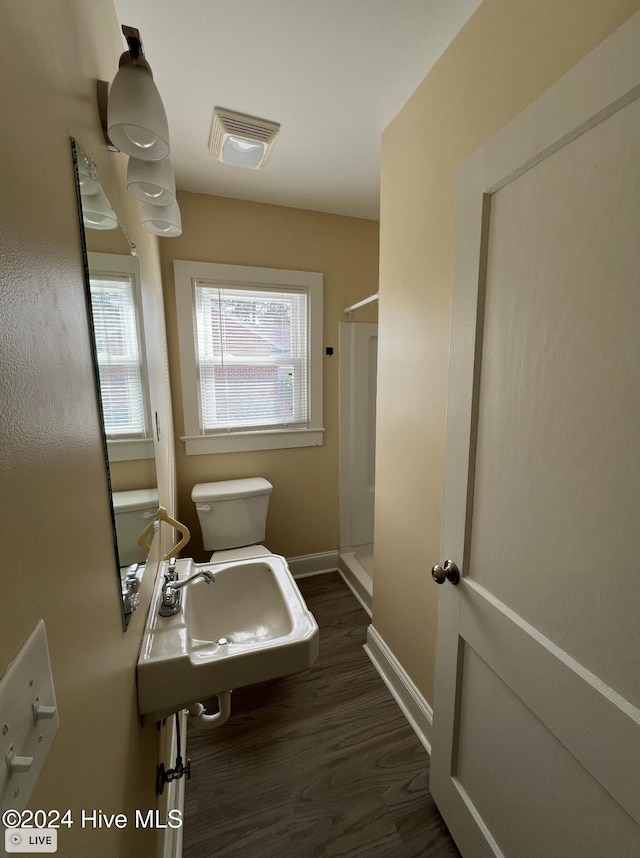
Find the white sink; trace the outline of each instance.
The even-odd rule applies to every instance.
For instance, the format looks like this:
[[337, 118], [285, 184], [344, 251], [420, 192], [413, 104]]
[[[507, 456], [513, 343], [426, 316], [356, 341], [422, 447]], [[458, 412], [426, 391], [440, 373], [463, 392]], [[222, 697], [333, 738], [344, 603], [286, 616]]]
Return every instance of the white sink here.
[[180, 560], [177, 564], [179, 581], [205, 568], [215, 575], [215, 583], [209, 584], [201, 578], [182, 588], [182, 609], [172, 617], [159, 616], [163, 576], [167, 563], [161, 564], [150, 608], [137, 667], [139, 713], [152, 720], [158, 720], [196, 701], [202, 701], [224, 691], [305, 670], [312, 665], [318, 655], [318, 626], [308, 609], [283, 557], [276, 555], [266, 555], [259, 558], [216, 564], [196, 564], [190, 560]]

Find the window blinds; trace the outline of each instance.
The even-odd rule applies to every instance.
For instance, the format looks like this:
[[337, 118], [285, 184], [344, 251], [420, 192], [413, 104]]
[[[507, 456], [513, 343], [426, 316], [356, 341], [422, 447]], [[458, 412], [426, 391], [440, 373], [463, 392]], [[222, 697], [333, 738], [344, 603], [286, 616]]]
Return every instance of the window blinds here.
[[280, 288], [219, 286], [196, 281], [194, 285], [198, 381], [200, 394], [201, 428], [203, 433], [236, 431], [308, 425], [308, 298], [306, 290], [288, 290]]
[[95, 339], [106, 437], [113, 439], [148, 437], [143, 390], [143, 366], [132, 279], [126, 276], [101, 274], [90, 278], [90, 287]]

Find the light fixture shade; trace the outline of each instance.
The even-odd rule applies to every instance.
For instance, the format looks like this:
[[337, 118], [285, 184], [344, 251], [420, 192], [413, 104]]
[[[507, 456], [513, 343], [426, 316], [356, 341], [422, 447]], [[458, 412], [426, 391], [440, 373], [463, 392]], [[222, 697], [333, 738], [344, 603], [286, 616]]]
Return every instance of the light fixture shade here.
[[122, 64], [116, 76], [110, 90], [108, 102], [107, 123], [108, 136], [114, 145], [121, 151], [140, 160], [149, 161], [162, 161], [170, 155], [170, 148], [168, 122], [161, 98], [150, 71], [140, 65]]
[[100, 188], [95, 173], [95, 167], [92, 169], [86, 157], [83, 152], [78, 151], [77, 156], [78, 181], [80, 189], [81, 195], [95, 194]]
[[176, 201], [176, 187], [173, 169], [169, 158], [162, 161], [144, 161], [130, 157], [127, 172], [127, 189], [133, 196], [142, 202], [151, 204], [155, 206], [167, 206]]
[[102, 189], [99, 189], [98, 192], [90, 194], [81, 194], [83, 220], [84, 224], [87, 228], [100, 230], [108, 230], [118, 228], [118, 220]]
[[182, 234], [182, 228], [180, 210], [176, 201], [172, 204], [167, 206], [158, 206], [147, 203], [143, 203], [141, 221], [144, 228], [148, 231], [159, 236], [168, 237], [176, 237]]

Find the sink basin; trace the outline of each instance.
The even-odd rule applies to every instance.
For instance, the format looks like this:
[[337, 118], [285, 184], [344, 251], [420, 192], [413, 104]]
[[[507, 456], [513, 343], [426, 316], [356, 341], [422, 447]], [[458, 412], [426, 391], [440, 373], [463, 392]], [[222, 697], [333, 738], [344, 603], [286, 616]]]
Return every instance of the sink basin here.
[[182, 589], [182, 607], [178, 613], [169, 617], [158, 616], [165, 564], [161, 564], [154, 591], [137, 667], [139, 713], [147, 718], [158, 721], [196, 701], [201, 701], [228, 690], [305, 670], [313, 664], [318, 654], [318, 628], [301, 595], [284, 558], [277, 555], [266, 555], [262, 557], [226, 563], [195, 564], [192, 560], [181, 560], [176, 564], [180, 581], [203, 568], [214, 574], [216, 583], [210, 584], [200, 578]]
[[238, 567], [228, 567], [216, 573], [216, 584], [213, 588], [200, 578], [188, 587], [184, 604], [185, 618], [194, 646], [198, 646], [198, 640], [208, 645], [213, 636], [216, 640], [223, 636], [235, 644], [281, 639], [293, 632], [293, 616], [288, 610], [270, 566], [265, 563], [251, 563]]

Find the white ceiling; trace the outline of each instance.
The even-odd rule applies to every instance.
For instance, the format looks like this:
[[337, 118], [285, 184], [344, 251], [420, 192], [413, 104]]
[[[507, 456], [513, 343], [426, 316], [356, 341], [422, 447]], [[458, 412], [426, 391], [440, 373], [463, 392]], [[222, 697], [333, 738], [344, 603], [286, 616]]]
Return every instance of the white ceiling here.
[[[380, 135], [478, 5], [478, 0], [190, 0], [114, 0], [120, 23], [138, 28], [169, 118], [173, 164], [179, 189], [374, 219], [379, 217]], [[212, 111], [216, 105], [281, 123], [281, 131], [266, 166], [258, 171], [225, 165], [210, 157], [208, 148]]]

